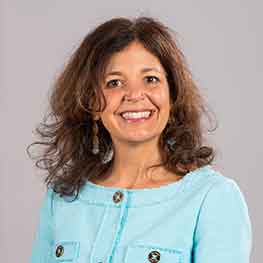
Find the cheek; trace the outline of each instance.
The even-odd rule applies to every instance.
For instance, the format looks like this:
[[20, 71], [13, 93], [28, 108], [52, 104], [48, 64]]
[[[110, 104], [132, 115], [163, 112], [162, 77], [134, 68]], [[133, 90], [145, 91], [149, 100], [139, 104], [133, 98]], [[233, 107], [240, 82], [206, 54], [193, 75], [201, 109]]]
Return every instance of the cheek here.
[[105, 108], [103, 112], [101, 114], [102, 118], [105, 117], [105, 118], [112, 117], [112, 114], [115, 114], [117, 111], [119, 107], [120, 103], [120, 96], [118, 94], [111, 92], [113, 93], [108, 93], [104, 95], [105, 97]]
[[152, 93], [151, 96], [151, 97], [156, 105], [161, 109], [159, 110], [164, 110], [164, 108], [169, 108], [169, 102], [170, 104], [169, 95], [169, 91], [168, 86], [167, 88], [163, 88], [157, 91]]

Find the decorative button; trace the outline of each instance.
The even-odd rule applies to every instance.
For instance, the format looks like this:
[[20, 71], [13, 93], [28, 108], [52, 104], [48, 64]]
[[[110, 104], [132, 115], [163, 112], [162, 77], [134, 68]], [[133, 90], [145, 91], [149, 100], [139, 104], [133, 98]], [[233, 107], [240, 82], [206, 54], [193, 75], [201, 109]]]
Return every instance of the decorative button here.
[[116, 203], [118, 203], [123, 200], [123, 193], [120, 191], [118, 191], [114, 193], [113, 197], [113, 201]]
[[148, 260], [152, 263], [154, 263], [159, 262], [160, 258], [160, 253], [157, 251], [151, 251], [148, 256]]
[[56, 257], [59, 257], [63, 255], [64, 251], [64, 247], [61, 245], [59, 245], [56, 249]]

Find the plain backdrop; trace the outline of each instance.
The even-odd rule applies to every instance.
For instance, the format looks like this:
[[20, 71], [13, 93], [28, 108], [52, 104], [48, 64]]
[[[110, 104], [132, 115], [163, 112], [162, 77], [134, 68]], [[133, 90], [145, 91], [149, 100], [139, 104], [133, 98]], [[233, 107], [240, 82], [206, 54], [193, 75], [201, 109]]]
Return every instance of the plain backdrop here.
[[217, 1], [150, 1], [146, 0], [120, 1], [75, 1], [55, 0], [35, 1], [31, 0], [17, 1], [8, 0], [0, 2], [0, 27], [1, 31], [0, 58], [0, 118], [1, 122], [0, 173], [0, 212], [0, 246], [1, 262], [10, 263], [24, 263], [28, 262], [39, 213], [39, 207], [45, 191], [44, 181], [44, 173], [34, 168], [34, 163], [28, 158], [25, 149], [34, 139], [33, 130], [42, 119], [48, 103], [48, 92], [55, 78], [70, 55], [89, 31], [99, 24], [116, 16], [133, 16], [147, 15], [156, 17], [177, 32], [180, 46], [186, 57], [193, 76], [217, 117], [219, 126], [215, 132], [209, 135], [209, 140], [216, 148], [218, 153], [215, 166], [222, 174], [236, 180], [245, 196], [248, 205], [253, 227], [253, 246], [251, 262], [262, 262], [263, 258], [261, 250], [263, 239], [262, 226], [263, 222], [262, 207], [262, 167], [263, 160], [262, 141], [262, 100], [263, 96], [262, 76], [263, 70], [262, 1], [225, 0]]

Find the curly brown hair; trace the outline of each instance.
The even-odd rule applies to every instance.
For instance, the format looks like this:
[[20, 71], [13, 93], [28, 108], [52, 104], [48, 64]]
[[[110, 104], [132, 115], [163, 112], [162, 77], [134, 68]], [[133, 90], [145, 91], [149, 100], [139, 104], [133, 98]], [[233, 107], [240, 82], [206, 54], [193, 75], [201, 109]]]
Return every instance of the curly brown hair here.
[[[203, 113], [208, 116], [207, 104], [194, 82], [184, 56], [178, 45], [175, 32], [164, 25], [156, 18], [143, 16], [130, 19], [122, 17], [114, 18], [101, 24], [88, 34], [74, 53], [61, 73], [55, 80], [49, 102], [51, 109], [44, 117], [43, 122], [36, 127], [36, 131], [41, 139], [27, 146], [27, 152], [32, 159], [28, 148], [34, 145], [42, 145], [46, 147], [37, 158], [35, 165], [41, 169], [47, 170], [48, 174], [45, 180], [46, 186], [52, 186], [55, 192], [60, 193], [60, 196], [70, 196], [75, 192], [79, 193], [80, 188], [88, 179], [101, 176], [106, 173], [113, 163], [114, 158], [108, 162], [101, 161], [112, 146], [112, 142], [110, 134], [100, 121], [98, 122], [100, 151], [97, 155], [92, 152], [93, 120], [93, 113], [105, 110], [105, 98], [101, 89], [101, 82], [104, 78], [106, 67], [112, 55], [122, 50], [133, 41], [138, 41], [149, 51], [157, 57], [166, 71], [172, 105], [170, 113], [170, 122], [168, 122], [161, 135], [159, 141], [162, 162], [150, 168], [162, 165], [178, 175], [183, 176], [189, 171], [189, 167], [200, 167], [212, 163], [216, 154], [212, 147], [202, 146], [204, 137], [201, 119]], [[52, 122], [47, 123], [50, 117]], [[99, 98], [103, 98], [102, 104]]]

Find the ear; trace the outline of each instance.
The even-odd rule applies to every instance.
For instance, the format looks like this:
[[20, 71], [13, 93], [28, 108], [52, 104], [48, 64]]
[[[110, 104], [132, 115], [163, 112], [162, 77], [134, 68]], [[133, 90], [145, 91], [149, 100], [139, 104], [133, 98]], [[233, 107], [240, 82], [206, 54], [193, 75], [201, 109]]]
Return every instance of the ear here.
[[92, 116], [93, 116], [93, 120], [95, 120], [95, 121], [100, 119], [100, 117], [99, 113], [93, 113]]
[[100, 118], [100, 113], [95, 111], [95, 107], [96, 103], [95, 101], [91, 102], [90, 103], [91, 113], [93, 120], [99, 120]]

